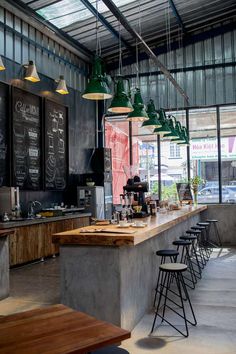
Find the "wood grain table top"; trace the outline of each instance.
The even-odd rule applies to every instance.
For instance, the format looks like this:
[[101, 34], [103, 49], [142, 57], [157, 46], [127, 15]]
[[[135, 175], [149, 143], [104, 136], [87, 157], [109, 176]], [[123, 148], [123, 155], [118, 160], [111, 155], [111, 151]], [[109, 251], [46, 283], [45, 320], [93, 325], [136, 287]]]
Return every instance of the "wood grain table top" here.
[[[199, 206], [184, 206], [181, 210], [169, 211], [165, 213], [157, 213], [157, 216], [149, 217], [142, 219], [137, 219], [147, 223], [147, 226], [143, 228], [138, 228], [130, 227], [126, 229], [121, 233], [122, 228], [118, 228], [117, 225], [92, 226], [88, 226], [84, 228], [76, 229], [55, 234], [54, 234], [52, 239], [54, 243], [58, 243], [61, 245], [89, 245], [112, 246], [123, 246], [125, 245], [134, 246], [147, 240], [169, 229], [195, 215], [207, 209], [207, 206], [203, 205]], [[83, 232], [87, 230], [89, 232]]]
[[70, 353], [83, 354], [112, 344], [116, 344], [126, 339], [130, 338], [130, 332], [108, 323], [96, 319], [84, 313], [79, 312], [60, 304], [52, 306], [11, 315], [5, 317], [0, 319], [0, 354], [66, 354]]

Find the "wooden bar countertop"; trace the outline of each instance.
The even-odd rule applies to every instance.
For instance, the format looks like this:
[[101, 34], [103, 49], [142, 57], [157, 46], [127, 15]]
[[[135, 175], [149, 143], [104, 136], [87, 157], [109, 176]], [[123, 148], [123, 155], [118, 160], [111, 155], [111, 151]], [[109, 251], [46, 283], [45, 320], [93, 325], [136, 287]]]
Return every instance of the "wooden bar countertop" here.
[[127, 245], [134, 246], [147, 240], [169, 229], [206, 209], [208, 206], [203, 205], [199, 206], [185, 206], [179, 210], [169, 211], [165, 213], [159, 213], [155, 216], [135, 220], [146, 222], [147, 226], [140, 228], [131, 227], [127, 228], [120, 228], [116, 225], [107, 225], [101, 226], [95, 225], [54, 234], [52, 240], [54, 243], [58, 243], [61, 245], [89, 245], [112, 246], [122, 246]]

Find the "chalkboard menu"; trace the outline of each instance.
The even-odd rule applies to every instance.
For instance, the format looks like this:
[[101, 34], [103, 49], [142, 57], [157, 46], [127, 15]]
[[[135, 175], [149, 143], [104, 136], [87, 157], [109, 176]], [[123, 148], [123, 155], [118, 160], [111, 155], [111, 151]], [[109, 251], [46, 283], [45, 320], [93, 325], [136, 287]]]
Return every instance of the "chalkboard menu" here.
[[41, 98], [23, 90], [17, 88], [13, 88], [12, 97], [12, 145], [13, 171], [13, 185], [17, 186], [23, 189], [35, 190], [40, 189], [41, 185], [41, 120], [40, 118], [41, 114], [40, 110], [41, 106]]
[[50, 190], [64, 190], [66, 186], [67, 182], [67, 108], [59, 104], [49, 100], [45, 100], [45, 189]]
[[8, 90], [8, 86], [2, 83], [0, 83], [0, 187], [9, 184], [7, 181], [7, 129], [7, 112]]
[[191, 187], [189, 183], [176, 183], [177, 190], [180, 203], [181, 202], [185, 202], [183, 201], [190, 202], [191, 202], [193, 198], [192, 199]]

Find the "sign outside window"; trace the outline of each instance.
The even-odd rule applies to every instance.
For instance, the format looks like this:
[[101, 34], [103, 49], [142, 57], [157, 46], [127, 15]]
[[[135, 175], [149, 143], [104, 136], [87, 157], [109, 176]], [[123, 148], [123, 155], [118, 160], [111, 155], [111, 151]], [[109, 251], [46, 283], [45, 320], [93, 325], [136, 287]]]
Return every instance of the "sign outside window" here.
[[[204, 139], [193, 139], [191, 142], [190, 148], [191, 158], [193, 160], [198, 160], [202, 159], [207, 160], [211, 160], [218, 159], [218, 148], [217, 139], [215, 138], [208, 138]], [[236, 137], [224, 137], [226, 138], [221, 138], [221, 157], [224, 159], [231, 159], [231, 160], [236, 158]]]

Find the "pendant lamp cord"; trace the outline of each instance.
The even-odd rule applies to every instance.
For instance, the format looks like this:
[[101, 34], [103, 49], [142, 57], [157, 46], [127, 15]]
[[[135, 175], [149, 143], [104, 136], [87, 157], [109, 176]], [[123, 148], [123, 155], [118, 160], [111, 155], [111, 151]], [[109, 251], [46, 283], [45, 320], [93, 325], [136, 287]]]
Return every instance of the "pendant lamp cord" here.
[[121, 32], [120, 34], [121, 30], [121, 25], [119, 20], [119, 75], [121, 75], [122, 71], [122, 54], [121, 39]]
[[99, 35], [99, 26], [98, 9], [98, 1], [100, 0], [96, 0], [96, 54], [97, 56], [101, 56], [101, 47]]
[[[136, 87], [140, 88], [139, 71], [139, 53], [138, 46], [139, 44], [137, 38], [136, 40]], [[139, 9], [138, 24], [138, 30], [140, 37], [141, 35], [141, 4], [140, 0], [139, 0], [138, 5]]]

